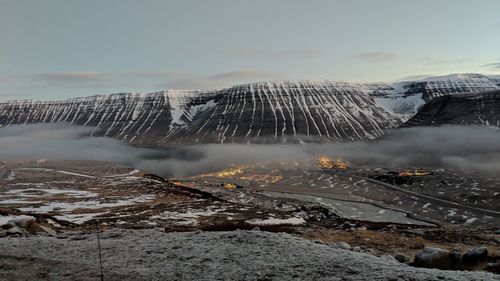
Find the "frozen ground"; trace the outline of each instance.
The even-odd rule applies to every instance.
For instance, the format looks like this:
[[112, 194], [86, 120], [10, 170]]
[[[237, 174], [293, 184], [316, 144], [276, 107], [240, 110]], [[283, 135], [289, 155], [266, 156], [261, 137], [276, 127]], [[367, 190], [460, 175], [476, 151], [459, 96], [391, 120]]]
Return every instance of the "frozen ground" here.
[[[335, 249], [328, 245], [315, 243], [289, 234], [254, 231], [167, 233], [155, 229], [131, 230], [122, 230], [114, 229], [101, 234], [102, 241], [104, 276], [106, 280], [353, 280], [500, 280], [500, 276], [481, 272], [444, 271], [411, 267], [392, 260], [346, 250]], [[45, 237], [15, 238], [11, 237], [0, 240], [0, 280], [97, 280], [99, 276], [95, 234], [70, 233], [63, 238]]]
[[[413, 208], [400, 210], [419, 198], [409, 198], [406, 194], [360, 178], [357, 174], [372, 172], [367, 170], [323, 171], [316, 164], [270, 167], [248, 167], [167, 182], [146, 178], [137, 170], [109, 163], [77, 161], [7, 163], [11, 173], [0, 179], [0, 260], [0, 280], [98, 280], [95, 233], [95, 223], [99, 222], [106, 231], [103, 235], [106, 280], [197, 280], [201, 279], [244, 280], [372, 280], [432, 280], [437, 277], [446, 280], [488, 280], [497, 276], [480, 273], [447, 272], [423, 270], [375, 257], [382, 255], [405, 254], [411, 259], [423, 248], [429, 246], [465, 252], [480, 245], [488, 247], [489, 259], [474, 267], [460, 267], [475, 270], [489, 270], [488, 263], [500, 260], [500, 236], [497, 228], [479, 229], [471, 226], [496, 222], [497, 218], [477, 219], [465, 228], [449, 228], [427, 223], [423, 220], [407, 213], [411, 211], [423, 216], [440, 206], [435, 202], [422, 201]], [[356, 252], [343, 252], [326, 245], [309, 242], [317, 240], [332, 243], [343, 241], [352, 245]], [[35, 219], [15, 233], [16, 228], [6, 224], [10, 219], [29, 216]], [[284, 234], [272, 234], [267, 232], [285, 232], [303, 237], [307, 240]], [[261, 231], [244, 231], [258, 227]], [[374, 254], [369, 257], [359, 252]], [[17, 235], [29, 238], [13, 238]]]
[[[177, 189], [163, 183], [142, 177], [142, 172], [131, 168], [121, 167], [112, 163], [105, 164], [100, 162], [91, 161], [85, 162], [51, 161], [35, 162], [23, 162], [9, 163], [7, 167], [16, 176], [0, 179], [0, 227], [15, 216], [26, 215], [38, 218], [37, 224], [47, 224], [49, 220], [59, 222], [58, 231], [64, 231], [73, 228], [81, 229], [91, 227], [97, 219], [105, 225], [126, 228], [139, 228], [162, 227], [168, 228], [172, 231], [190, 231], [216, 225], [239, 225], [232, 228], [244, 225], [248, 228], [257, 225], [301, 225], [307, 222], [299, 216], [300, 211], [297, 207], [283, 211], [274, 211], [272, 200], [267, 200], [267, 208], [242, 203], [238, 200], [232, 203], [209, 196], [205, 198], [194, 190], [182, 188]], [[241, 194], [231, 190], [232, 196]], [[226, 190], [219, 185], [217, 189]], [[92, 163], [100, 169], [94, 169]]]

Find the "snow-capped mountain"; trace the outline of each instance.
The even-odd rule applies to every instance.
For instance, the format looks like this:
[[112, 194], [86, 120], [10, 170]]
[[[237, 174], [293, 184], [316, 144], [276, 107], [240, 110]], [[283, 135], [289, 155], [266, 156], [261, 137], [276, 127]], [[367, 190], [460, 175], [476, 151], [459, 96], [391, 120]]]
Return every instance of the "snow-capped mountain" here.
[[482, 94], [462, 94], [442, 96], [432, 100], [424, 105], [417, 114], [404, 124], [405, 127], [416, 126], [430, 126], [446, 124], [463, 125], [486, 125], [500, 127], [500, 91], [495, 91]]
[[462, 74], [393, 83], [372, 83], [366, 84], [326, 81], [284, 81], [264, 82], [234, 86], [226, 89], [206, 91], [177, 91], [171, 90], [145, 94], [132, 94], [128, 93], [76, 98], [55, 102], [35, 101], [15, 101], [0, 103], [0, 127], [16, 124], [65, 122], [98, 128], [91, 135], [115, 137], [134, 143], [154, 145], [183, 142], [221, 143], [226, 142], [279, 142], [324, 141], [352, 141], [378, 138], [385, 129], [397, 127], [415, 115], [424, 104], [442, 96], [468, 94], [480, 97], [485, 93], [500, 89], [498, 77], [489, 77], [478, 74]]
[[400, 120], [374, 104], [370, 96], [366, 95], [362, 85], [341, 82], [319, 81], [314, 82], [308, 81], [281, 81], [249, 84], [236, 86], [218, 92], [218, 99], [213, 102], [214, 108], [204, 116], [192, 122], [190, 126], [183, 127], [173, 134], [184, 136], [193, 136], [198, 140], [205, 142], [230, 142], [234, 141], [241, 142], [258, 139], [273, 142], [293, 139], [306, 141], [311, 140], [346, 141], [354, 140], [373, 139], [383, 134], [383, 129], [396, 127], [400, 124]]
[[272, 142], [325, 140], [330, 141], [344, 141], [372, 139], [382, 135], [384, 129], [400, 126], [401, 121], [376, 105], [371, 97], [365, 93], [362, 85], [339, 82], [335, 83], [326, 81], [313, 82], [303, 81], [296, 82], [284, 81], [241, 85], [217, 91], [169, 91], [147, 94], [118, 94], [71, 99], [57, 102], [23, 101], [0, 103], [0, 126], [15, 124], [67, 122], [84, 126], [93, 126], [99, 128], [92, 135], [116, 137], [134, 143], [149, 144], [161, 144], [181, 142]]

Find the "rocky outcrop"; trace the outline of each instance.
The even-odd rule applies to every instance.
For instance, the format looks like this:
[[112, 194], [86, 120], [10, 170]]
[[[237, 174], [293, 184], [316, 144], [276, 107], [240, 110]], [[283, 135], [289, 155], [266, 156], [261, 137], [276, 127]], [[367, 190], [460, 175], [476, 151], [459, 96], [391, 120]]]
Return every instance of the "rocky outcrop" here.
[[495, 267], [491, 268], [494, 264], [498, 262], [498, 257], [488, 257], [488, 249], [485, 246], [475, 247], [462, 254], [460, 251], [452, 251], [436, 248], [425, 248], [414, 256], [415, 258], [412, 265], [419, 267], [434, 268], [450, 270], [454, 270], [458, 269], [463, 270], [474, 270], [481, 269], [496, 272]]

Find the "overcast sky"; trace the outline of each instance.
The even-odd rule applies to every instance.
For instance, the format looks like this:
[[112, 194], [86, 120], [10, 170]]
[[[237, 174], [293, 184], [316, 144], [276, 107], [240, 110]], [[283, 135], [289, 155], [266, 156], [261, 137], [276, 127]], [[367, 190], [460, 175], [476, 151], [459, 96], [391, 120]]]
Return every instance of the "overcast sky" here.
[[236, 0], [143, 0], [139, 1], [119, 0], [0, 0], [0, 100], [32, 98], [45, 100], [117, 92], [146, 92], [167, 89], [218, 88], [251, 81], [285, 79], [324, 79], [354, 81], [392, 81], [418, 75], [436, 75], [471, 72], [500, 75], [500, 0], [416, 0], [327, 0], [323, 1], [267, 0], [240, 1]]

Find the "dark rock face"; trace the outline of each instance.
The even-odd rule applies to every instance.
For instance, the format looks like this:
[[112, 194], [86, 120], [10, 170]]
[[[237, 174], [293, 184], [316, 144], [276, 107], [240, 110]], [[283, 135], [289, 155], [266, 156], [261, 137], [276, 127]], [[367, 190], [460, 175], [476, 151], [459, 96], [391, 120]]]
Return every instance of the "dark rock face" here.
[[79, 125], [98, 127], [91, 135], [113, 137], [139, 144], [157, 145], [180, 142], [185, 143], [259, 142], [342, 141], [373, 139], [383, 134], [384, 129], [400, 126], [400, 120], [376, 105], [371, 97], [364, 92], [364, 88], [357, 84], [325, 82], [275, 82], [248, 84], [217, 91], [169, 91], [147, 94], [118, 94], [71, 99], [64, 101], [50, 102], [23, 101], [0, 103], [0, 127], [15, 124], [66, 122]]
[[429, 126], [445, 124], [466, 125], [481, 125], [500, 126], [500, 91], [479, 94], [466, 94], [440, 97], [433, 100], [424, 105], [414, 117], [404, 124], [404, 126]]

